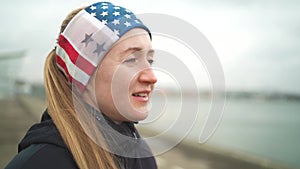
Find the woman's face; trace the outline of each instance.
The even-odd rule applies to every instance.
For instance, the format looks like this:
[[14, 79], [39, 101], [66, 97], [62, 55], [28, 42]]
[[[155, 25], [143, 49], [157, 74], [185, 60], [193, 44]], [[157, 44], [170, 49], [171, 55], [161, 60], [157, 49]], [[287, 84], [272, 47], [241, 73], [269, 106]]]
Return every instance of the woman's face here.
[[151, 68], [151, 64], [153, 60], [154, 51], [153, 51], [149, 35], [144, 29], [135, 28], [123, 35], [102, 60], [96, 73], [94, 87], [96, 101], [97, 105], [102, 112], [116, 122], [129, 121], [139, 121], [145, 119], [148, 114], [148, 105], [151, 93], [157, 80]]

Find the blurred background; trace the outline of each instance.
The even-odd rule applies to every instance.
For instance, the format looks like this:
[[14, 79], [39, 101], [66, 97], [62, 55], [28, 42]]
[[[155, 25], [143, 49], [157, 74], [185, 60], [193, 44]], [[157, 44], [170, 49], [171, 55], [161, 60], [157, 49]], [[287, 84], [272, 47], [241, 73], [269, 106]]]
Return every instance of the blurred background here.
[[[177, 169], [184, 168], [291, 168], [300, 168], [300, 80], [299, 76], [300, 72], [300, 1], [294, 0], [257, 0], [247, 1], [231, 0], [223, 1], [219, 0], [211, 1], [198, 0], [174, 1], [157, 1], [112, 0], [112, 3], [126, 7], [136, 13], [160, 13], [175, 16], [190, 23], [203, 33], [217, 52], [224, 72], [226, 83], [226, 101], [223, 118], [213, 136], [204, 144], [200, 144], [198, 140], [200, 131], [203, 126], [203, 115], [198, 117], [195, 124], [183, 142], [170, 151], [157, 156], [157, 160], [160, 167]], [[0, 168], [4, 167], [13, 157], [17, 151], [17, 144], [31, 125], [38, 121], [45, 106], [45, 95], [43, 87], [43, 67], [46, 56], [54, 48], [61, 23], [67, 14], [74, 9], [89, 4], [94, 1], [72, 0], [67, 1], [49, 0], [40, 1], [36, 0], [19, 1], [11, 0], [1, 3], [0, 10], [1, 25], [0, 32], [0, 128], [1, 133], [0, 142]], [[153, 95], [152, 104], [167, 102], [162, 117], [150, 124], [143, 123], [139, 126], [144, 133], [159, 133], [169, 126], [179, 108], [175, 106], [180, 102], [180, 96], [177, 89], [172, 81], [162, 75], [158, 75], [159, 81], [158, 86], [164, 89], [168, 95], [167, 101], [159, 95]], [[200, 92], [200, 112], [209, 112], [211, 97], [209, 75], [202, 76], [198, 72], [205, 72], [204, 66], [189, 65]], [[182, 88], [182, 92], [191, 100], [197, 99], [187, 82]], [[174, 139], [183, 133], [171, 133], [167, 139]], [[184, 111], [189, 116], [189, 109]]]

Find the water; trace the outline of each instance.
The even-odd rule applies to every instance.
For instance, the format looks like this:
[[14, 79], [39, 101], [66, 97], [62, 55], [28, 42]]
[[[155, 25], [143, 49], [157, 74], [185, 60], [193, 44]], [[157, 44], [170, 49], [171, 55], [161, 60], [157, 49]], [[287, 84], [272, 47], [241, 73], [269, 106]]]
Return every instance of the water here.
[[[227, 99], [223, 118], [217, 130], [211, 138], [206, 144], [221, 148], [227, 150], [237, 152], [258, 158], [271, 160], [281, 164], [295, 168], [300, 168], [300, 101], [289, 101], [282, 99], [274, 100], [252, 99]], [[177, 118], [180, 113], [185, 113], [188, 117], [192, 113], [187, 110], [181, 110], [179, 97], [168, 97], [167, 102], [165, 98], [159, 97], [154, 97], [152, 100], [152, 105], [157, 106], [166, 104], [165, 110], [155, 114], [154, 111], [150, 117], [150, 118], [155, 119], [152, 123], [144, 124], [144, 126], [160, 131], [163, 131], [172, 125], [174, 120], [182, 120]], [[188, 136], [191, 139], [196, 142], [198, 141], [200, 130], [203, 125], [204, 115], [209, 109], [210, 102], [209, 99], [201, 99], [200, 108], [200, 113], [194, 126]], [[172, 126], [178, 128], [178, 132], [172, 133], [178, 136], [185, 133], [180, 133], [180, 126]], [[182, 121], [182, 124], [188, 124], [192, 122]], [[160, 115], [158, 120], [153, 117], [152, 116]], [[189, 97], [191, 100], [196, 98]], [[196, 105], [190, 105], [191, 107]]]
[[234, 149], [254, 155], [264, 157], [279, 162], [285, 163], [296, 168], [300, 168], [300, 164], [299, 160], [300, 154], [300, 130], [299, 132], [300, 124], [300, 102], [281, 100], [266, 101], [260, 100], [228, 100], [224, 118], [219, 128], [214, 136], [211, 140], [211, 142], [224, 147]]

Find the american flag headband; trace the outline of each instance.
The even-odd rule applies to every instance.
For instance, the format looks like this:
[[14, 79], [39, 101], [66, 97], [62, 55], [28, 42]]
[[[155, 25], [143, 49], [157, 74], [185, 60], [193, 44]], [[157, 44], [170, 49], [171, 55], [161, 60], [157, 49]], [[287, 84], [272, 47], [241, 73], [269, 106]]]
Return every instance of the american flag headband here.
[[130, 11], [120, 6], [116, 6], [109, 2], [98, 2], [84, 9], [74, 16], [68, 24], [64, 31], [60, 34], [56, 48], [56, 62], [61, 71], [68, 77], [69, 82], [73, 83], [78, 88], [80, 92], [83, 92], [89, 80], [99, 63], [113, 45], [120, 37], [133, 28], [142, 28], [149, 32], [150, 37], [151, 35], [149, 29]]

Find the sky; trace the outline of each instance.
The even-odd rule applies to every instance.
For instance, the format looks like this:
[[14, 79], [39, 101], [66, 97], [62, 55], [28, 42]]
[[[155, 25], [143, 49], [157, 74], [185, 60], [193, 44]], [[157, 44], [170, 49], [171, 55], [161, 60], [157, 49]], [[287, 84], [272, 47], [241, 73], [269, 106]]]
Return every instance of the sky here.
[[[230, 0], [224, 0], [206, 1], [202, 0], [170, 1], [147, 0], [143, 1], [126, 0], [114, 0], [110, 2], [126, 7], [137, 14], [146, 13], [158, 13], [171, 15], [187, 21], [196, 27], [209, 41], [217, 53], [224, 71], [227, 90], [240, 90], [294, 93], [300, 94], [300, 60], [299, 56], [300, 52], [300, 2], [296, 0], [254, 0], [250, 1]], [[60, 25], [67, 14], [74, 9], [95, 1], [71, 0], [66, 1], [50, 0], [29, 0], [25, 1], [9, 0], [1, 3], [0, 10], [1, 25], [0, 30], [0, 51], [18, 50], [22, 49], [26, 50], [26, 55], [19, 76], [25, 80], [42, 83], [43, 79], [43, 64], [48, 53], [54, 48]], [[197, 78], [197, 70], [195, 66], [191, 68], [195, 73], [197, 83], [202, 83], [202, 78]]]

